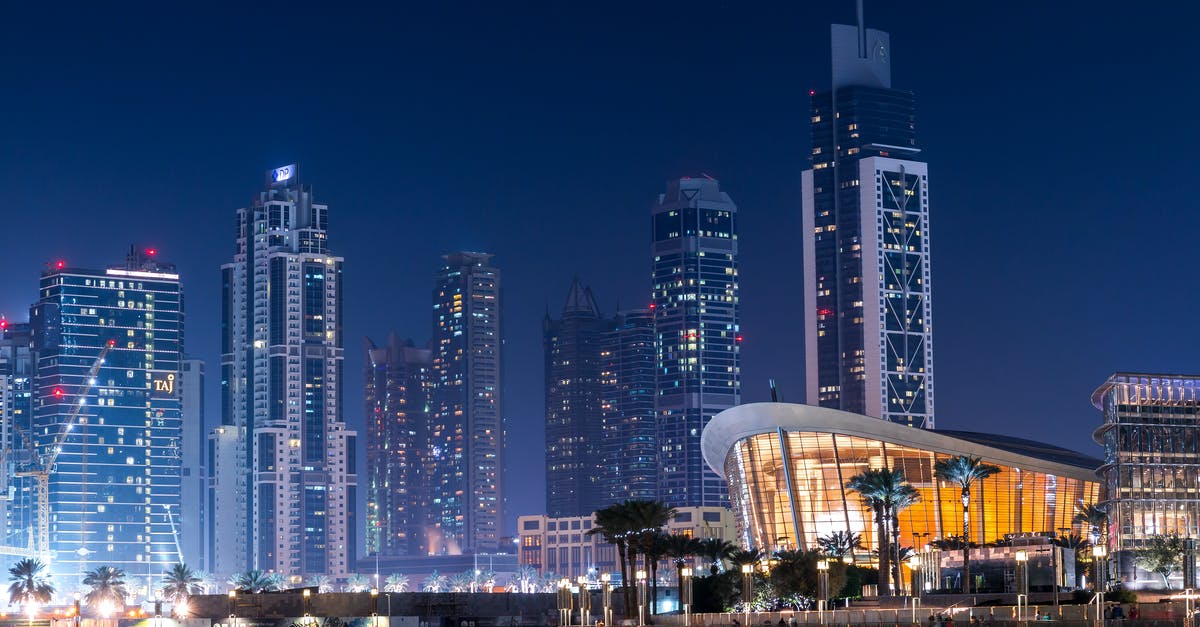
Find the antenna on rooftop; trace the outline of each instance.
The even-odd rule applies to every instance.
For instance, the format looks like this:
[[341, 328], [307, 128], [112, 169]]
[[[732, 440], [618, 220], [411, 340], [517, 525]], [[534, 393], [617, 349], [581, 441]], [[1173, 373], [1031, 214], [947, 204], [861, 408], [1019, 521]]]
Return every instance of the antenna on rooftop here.
[[770, 391], [771, 401], [776, 403], [782, 402], [782, 395], [780, 394], [774, 378], [769, 378], [769, 387]]

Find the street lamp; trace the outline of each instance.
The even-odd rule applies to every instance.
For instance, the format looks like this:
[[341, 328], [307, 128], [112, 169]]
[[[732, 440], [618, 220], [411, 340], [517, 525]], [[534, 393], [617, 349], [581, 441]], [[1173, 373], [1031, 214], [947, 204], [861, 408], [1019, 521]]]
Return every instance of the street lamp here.
[[680, 602], [684, 612], [684, 627], [691, 627], [690, 618], [692, 599], [693, 569], [690, 567], [684, 567], [681, 571], [681, 580], [682, 585]]
[[570, 626], [570, 617], [572, 609], [572, 598], [569, 579], [563, 577], [558, 583], [558, 605], [560, 616], [560, 625]]
[[819, 620], [823, 625], [824, 619], [823, 613], [825, 609], [829, 595], [829, 560], [825, 559], [820, 559], [816, 564], [818, 572], [818, 604]]
[[1028, 552], [1024, 550], [1018, 550], [1015, 554], [1015, 558], [1017, 565], [1018, 587], [1017, 604], [1018, 620], [1024, 620], [1024, 612], [1028, 605]]
[[603, 573], [600, 577], [602, 584], [603, 621], [605, 625], [612, 625], [612, 600], [611, 573]]
[[379, 590], [373, 587], [370, 591], [371, 604], [372, 608], [373, 627], [378, 627], [378, 598]]
[[637, 583], [637, 589], [639, 613], [639, 626], [646, 624], [645, 619], [645, 613], [647, 602], [648, 590], [647, 574], [645, 570], [637, 570], [635, 576]]
[[750, 612], [752, 600], [753, 586], [753, 564], [742, 564], [741, 569], [743, 580], [743, 589], [742, 593], [745, 615], [745, 625], [750, 625]]
[[577, 579], [578, 587], [579, 585], [578, 601], [581, 619], [580, 626], [585, 627], [590, 624], [590, 618], [591, 598], [590, 591], [587, 587], [587, 576], [580, 575]]
[[1104, 596], [1107, 585], [1108, 570], [1106, 562], [1107, 554], [1107, 548], [1103, 545], [1098, 545], [1092, 547], [1093, 560], [1096, 566], [1095, 581], [1095, 585], [1097, 592], [1097, 621], [1101, 620], [1102, 615], [1101, 610], [1104, 604]]
[[74, 623], [76, 627], [81, 626], [81, 601], [82, 597], [81, 593], [77, 592], [74, 595]]
[[311, 615], [311, 600], [312, 592], [310, 588], [305, 588], [302, 592], [302, 596], [303, 614], [305, 618], [309, 618]]
[[921, 597], [921, 588], [920, 581], [922, 577], [921, 558], [920, 554], [914, 553], [909, 559], [909, 565], [911, 573], [911, 580], [912, 596], [919, 600]]

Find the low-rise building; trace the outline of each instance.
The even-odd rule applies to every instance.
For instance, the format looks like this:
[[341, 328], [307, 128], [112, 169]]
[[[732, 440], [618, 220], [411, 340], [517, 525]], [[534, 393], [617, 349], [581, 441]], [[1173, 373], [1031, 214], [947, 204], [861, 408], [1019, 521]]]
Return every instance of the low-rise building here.
[[[621, 570], [615, 545], [605, 542], [601, 534], [589, 534], [595, 528], [594, 515], [553, 518], [542, 514], [518, 517], [518, 537], [519, 563], [523, 566], [530, 566], [542, 574], [550, 573], [573, 580], [579, 576], [595, 575], [611, 573], [614, 581], [619, 580]], [[678, 507], [674, 516], [663, 529], [665, 533], [702, 539], [717, 538], [735, 542], [736, 529], [731, 511], [722, 507]], [[673, 575], [675, 569], [664, 562], [659, 569], [662, 576]], [[693, 566], [700, 566], [700, 558], [695, 558]]]

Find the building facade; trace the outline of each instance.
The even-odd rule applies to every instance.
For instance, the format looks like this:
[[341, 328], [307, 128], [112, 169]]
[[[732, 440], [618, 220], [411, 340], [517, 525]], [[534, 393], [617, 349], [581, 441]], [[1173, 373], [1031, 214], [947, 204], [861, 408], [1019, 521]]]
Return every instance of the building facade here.
[[740, 359], [738, 248], [735, 204], [714, 179], [705, 177], [671, 180], [652, 210], [653, 243], [653, 275], [652, 306], [655, 316], [657, 390], [655, 406], [658, 455], [658, 497], [671, 506], [723, 506], [729, 502], [723, 481], [704, 465], [700, 448], [700, 433], [714, 414], [740, 403]]
[[[575, 581], [580, 576], [594, 576], [608, 572], [615, 583], [620, 583], [621, 571], [616, 547], [604, 541], [601, 534], [588, 535], [595, 525], [593, 514], [584, 516], [553, 517], [541, 515], [523, 516], [518, 517], [518, 530], [519, 564], [533, 568], [541, 574], [549, 573]], [[712, 538], [735, 541], [736, 528], [732, 514], [726, 507], [681, 507], [663, 529], [664, 533], [701, 539]], [[660, 577], [672, 580], [676, 571], [673, 564], [664, 559], [659, 568]], [[693, 561], [693, 566], [706, 567], [697, 556]]]
[[834, 24], [831, 31], [833, 68], [831, 90], [811, 93], [811, 168], [803, 173], [803, 273], [805, 300], [806, 388], [809, 403], [918, 427], [934, 428], [934, 404], [928, 184], [927, 165], [917, 159], [913, 93], [891, 88], [891, 52], [889, 34], [866, 28]]
[[367, 556], [384, 558], [426, 555], [430, 552], [426, 530], [433, 524], [429, 517], [429, 486], [431, 478], [425, 474], [426, 453], [429, 449], [429, 416], [432, 400], [432, 353], [430, 349], [416, 347], [411, 340], [403, 343], [394, 332], [382, 348], [366, 338], [365, 409], [367, 420], [367, 527], [366, 548]]
[[[60, 261], [42, 273], [38, 300], [31, 309], [32, 348], [36, 359], [31, 439], [37, 461], [26, 470], [47, 470], [50, 508], [48, 559], [51, 571], [61, 581], [77, 581], [84, 572], [103, 565], [125, 569], [134, 593], [145, 596], [164, 571], [180, 560], [173, 516], [181, 506], [181, 449], [183, 437], [179, 381], [183, 351], [183, 316], [180, 279], [173, 266], [156, 261], [156, 251], [131, 250], [125, 263], [100, 270], [73, 268]], [[36, 501], [36, 489], [23, 494]], [[35, 502], [27, 505], [37, 519]]]
[[32, 392], [34, 381], [34, 361], [31, 344], [31, 329], [29, 323], [14, 323], [0, 317], [0, 439], [3, 443], [0, 460], [3, 475], [0, 479], [0, 489], [7, 498], [0, 500], [4, 523], [3, 544], [8, 547], [29, 548], [33, 546], [33, 537], [30, 532], [34, 529], [33, 510], [29, 508], [32, 485], [29, 479], [14, 476], [16, 469], [28, 464], [30, 452], [27, 442], [32, 432]]
[[504, 498], [502, 482], [504, 439], [501, 399], [502, 330], [500, 270], [492, 265], [490, 253], [455, 252], [445, 256], [445, 265], [438, 271], [433, 296], [433, 390], [426, 471], [432, 480], [430, 488], [430, 514], [432, 521], [429, 550], [433, 554], [496, 551], [502, 531]]
[[315, 202], [311, 187], [301, 185], [295, 164], [269, 171], [265, 188], [250, 207], [237, 210], [237, 235], [234, 259], [222, 267], [222, 425], [237, 432], [238, 465], [215, 468], [218, 485], [234, 481], [236, 501], [231, 509], [214, 511], [213, 517], [238, 521], [234, 532], [221, 540], [236, 545], [237, 561], [219, 568], [234, 571], [258, 569], [280, 573], [294, 583], [314, 574], [344, 577], [355, 562], [355, 433], [347, 429], [342, 415], [343, 346], [342, 329], [342, 258], [331, 254], [328, 245], [328, 206]]
[[559, 319], [552, 319], [548, 312], [543, 321], [544, 375], [546, 418], [546, 505], [550, 517], [587, 515], [595, 511], [600, 503], [600, 481], [602, 434], [601, 353], [604, 334], [611, 322], [601, 316], [591, 291], [574, 278]]
[[179, 381], [182, 423], [180, 446], [182, 459], [181, 480], [181, 509], [171, 512], [173, 523], [179, 535], [179, 548], [184, 562], [193, 569], [208, 571], [209, 537], [208, 525], [207, 472], [206, 454], [208, 449], [205, 422], [204, 385], [205, 377], [204, 361], [195, 359], [183, 359]]
[[[1096, 442], [1105, 448], [1105, 462], [1098, 472], [1105, 489], [1108, 526], [1105, 535], [1117, 572], [1126, 585], [1161, 587], [1162, 581], [1158, 575], [1137, 571], [1131, 555], [1156, 535], [1175, 534], [1194, 540], [1200, 538], [1200, 459], [1196, 456], [1200, 441], [1200, 376], [1119, 372], [1112, 375], [1091, 396], [1092, 403], [1103, 413], [1103, 422], [1093, 435]], [[1175, 576], [1176, 582], [1190, 588], [1196, 581], [1186, 582]], [[1194, 567], [1181, 569], [1177, 575], [1196, 572]]]
[[658, 481], [658, 457], [655, 414], [656, 376], [655, 329], [653, 311], [648, 309], [619, 312], [606, 332], [602, 335], [599, 358], [601, 432], [600, 445], [600, 477], [597, 510], [629, 499], [652, 500], [657, 499]]
[[786, 403], [750, 403], [723, 412], [711, 421], [703, 436], [705, 459], [712, 469], [727, 480], [741, 544], [766, 550], [816, 549], [818, 537], [845, 531], [860, 534], [864, 547], [854, 558], [869, 563], [879, 544], [871, 512], [858, 495], [844, 487], [851, 477], [871, 468], [902, 469], [905, 478], [920, 494], [919, 502], [898, 514], [901, 542], [918, 546], [962, 534], [963, 508], [958, 489], [934, 477], [934, 463], [958, 455], [977, 457], [1000, 468], [1000, 472], [979, 482], [972, 488], [970, 541], [983, 545], [1022, 535], [1055, 535], [1063, 529], [1086, 533], [1074, 517], [1082, 507], [1099, 502], [1100, 486], [1095, 473], [1102, 462], [1069, 450], [1017, 438], [968, 432], [920, 430], [834, 409]]

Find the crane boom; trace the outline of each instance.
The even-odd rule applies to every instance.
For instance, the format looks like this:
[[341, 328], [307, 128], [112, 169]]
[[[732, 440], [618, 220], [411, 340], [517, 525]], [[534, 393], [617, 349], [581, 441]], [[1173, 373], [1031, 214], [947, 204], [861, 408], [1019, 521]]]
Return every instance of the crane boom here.
[[31, 470], [15, 472], [14, 476], [34, 477], [37, 503], [34, 536], [31, 540], [31, 551], [44, 560], [49, 560], [49, 522], [51, 517], [49, 501], [49, 476], [68, 435], [73, 429], [86, 402], [87, 396], [95, 385], [96, 378], [108, 352], [115, 346], [115, 340], [109, 340], [102, 349], [99, 355], [88, 371], [83, 388], [65, 423], [56, 435], [51, 445], [40, 460], [34, 454]]

